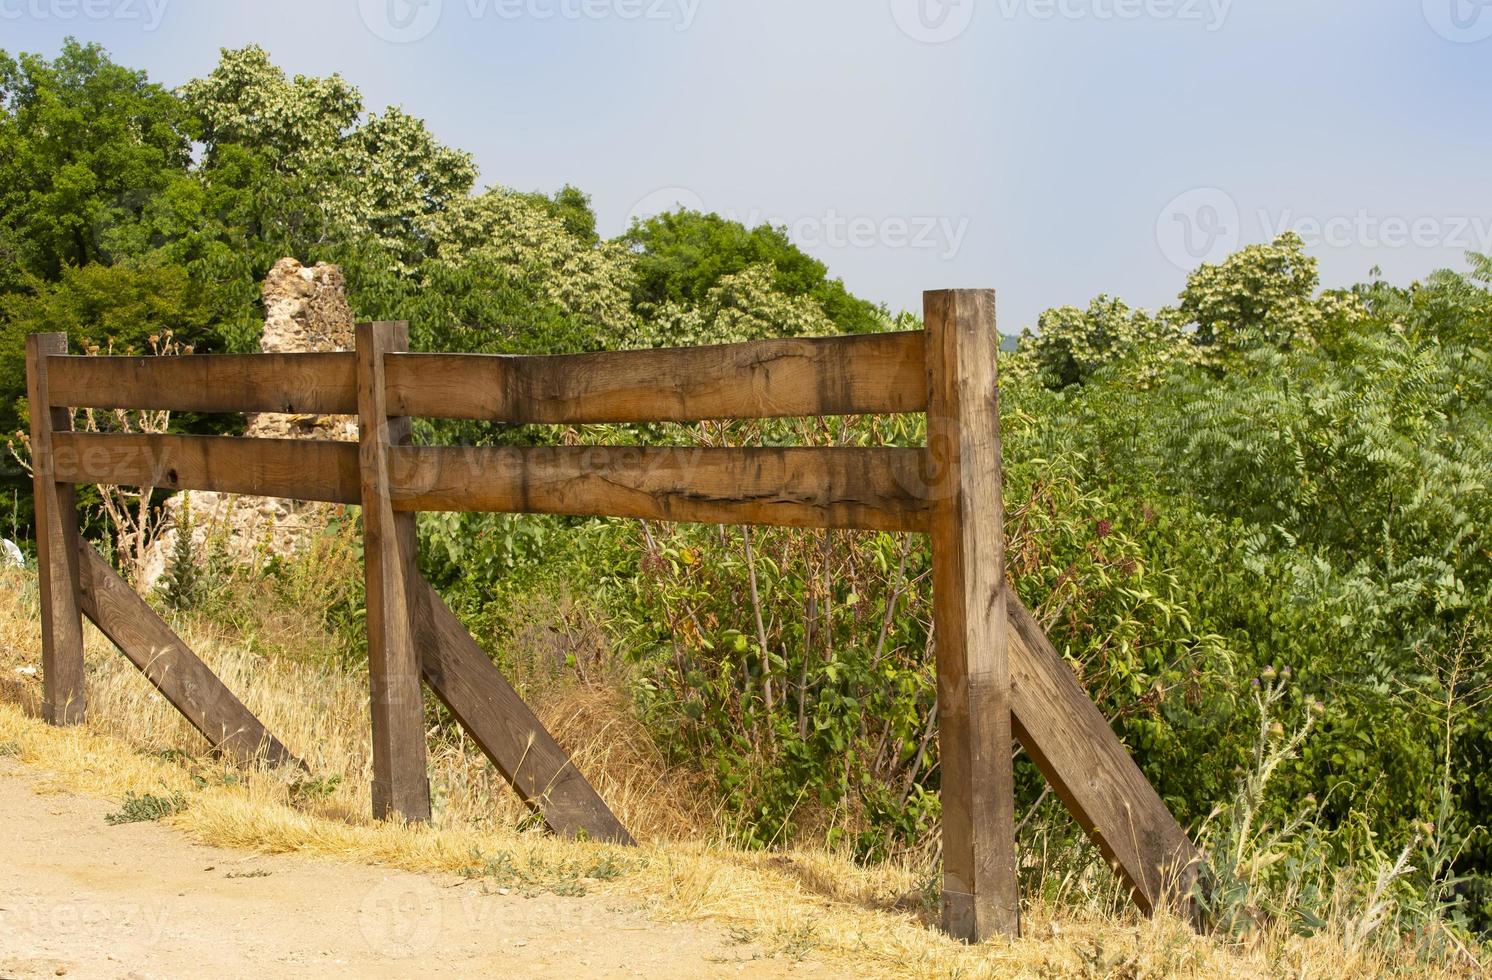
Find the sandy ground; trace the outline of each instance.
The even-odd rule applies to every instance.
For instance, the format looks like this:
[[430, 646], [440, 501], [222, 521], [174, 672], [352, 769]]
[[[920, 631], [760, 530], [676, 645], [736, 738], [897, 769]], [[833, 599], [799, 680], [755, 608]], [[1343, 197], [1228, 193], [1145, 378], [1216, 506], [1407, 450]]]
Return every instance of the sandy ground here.
[[486, 894], [481, 884], [312, 858], [258, 855], [198, 845], [168, 827], [146, 823], [109, 827], [103, 817], [116, 808], [106, 801], [39, 792], [34, 773], [0, 760], [0, 978], [54, 977], [438, 977], [597, 977], [826, 976], [833, 971], [813, 963], [761, 958], [760, 950], [736, 943], [719, 927], [652, 923], [639, 907], [614, 896], [563, 897]]

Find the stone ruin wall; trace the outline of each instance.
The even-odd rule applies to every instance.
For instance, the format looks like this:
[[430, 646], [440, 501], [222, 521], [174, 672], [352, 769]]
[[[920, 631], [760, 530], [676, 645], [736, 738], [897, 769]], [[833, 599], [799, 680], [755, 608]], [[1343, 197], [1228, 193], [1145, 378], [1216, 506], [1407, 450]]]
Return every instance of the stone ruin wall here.
[[[236, 562], [262, 562], [272, 556], [287, 557], [310, 537], [324, 529], [340, 507], [336, 505], [188, 490], [171, 498], [165, 504], [164, 529], [147, 552], [138, 578], [141, 586], [149, 589], [161, 580], [169, 566], [185, 506], [189, 500], [190, 524], [195, 555], [205, 556], [210, 540]], [[292, 258], [282, 258], [270, 271], [261, 289], [267, 317], [259, 348], [265, 353], [351, 351], [354, 347], [354, 321], [346, 296], [345, 280], [339, 267], [321, 263], [309, 268]], [[358, 441], [356, 417], [270, 414], [250, 415], [245, 436], [259, 438]]]

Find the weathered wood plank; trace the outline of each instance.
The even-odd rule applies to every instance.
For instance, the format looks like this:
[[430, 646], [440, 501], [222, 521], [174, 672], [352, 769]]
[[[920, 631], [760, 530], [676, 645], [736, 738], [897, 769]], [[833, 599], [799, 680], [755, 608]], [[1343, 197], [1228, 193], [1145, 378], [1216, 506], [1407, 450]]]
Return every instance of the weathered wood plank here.
[[930, 292], [924, 297], [929, 385], [927, 469], [933, 474], [931, 534], [938, 682], [944, 878], [944, 927], [952, 936], [976, 943], [998, 934], [1019, 934], [1019, 896], [1015, 850], [1013, 764], [1006, 603], [1001, 451], [996, 360], [998, 347], [993, 292], [981, 290]]
[[423, 579], [418, 579], [414, 605], [424, 678], [526, 803], [540, 814], [551, 831], [571, 838], [583, 834], [592, 839], [632, 844], [632, 838], [584, 777], [438, 595]]
[[1064, 660], [1019, 598], [1011, 590], [1008, 599], [1010, 621], [1012, 693], [1016, 735], [1071, 813], [1127, 883], [1137, 904], [1148, 914], [1161, 907], [1174, 906], [1188, 919], [1196, 919], [1189, 894], [1200, 856]]
[[522, 423], [610, 423], [921, 412], [926, 403], [921, 332], [806, 339], [776, 339], [721, 346], [530, 357], [436, 354], [392, 355], [388, 361], [390, 410], [398, 414]]
[[79, 545], [82, 609], [103, 634], [146, 676], [153, 686], [218, 750], [247, 765], [262, 759], [272, 765], [304, 765], [288, 751], [152, 609], [89, 544]]
[[914, 449], [864, 448], [648, 448], [618, 447], [462, 448], [394, 448], [395, 509], [437, 511], [525, 512], [579, 516], [602, 515], [663, 521], [913, 531], [925, 529], [928, 504], [923, 495], [922, 452]]
[[360, 435], [359, 450], [374, 771], [372, 798], [375, 818], [428, 821], [431, 815], [420, 659], [415, 643], [410, 601], [415, 554], [414, 514], [394, 514], [389, 467], [390, 447], [409, 442], [410, 426], [407, 418], [390, 419], [385, 398], [384, 356], [388, 351], [407, 348], [409, 327], [405, 323], [379, 322], [356, 325], [357, 385]]
[[121, 408], [215, 413], [256, 412], [327, 415], [356, 413], [355, 358], [351, 352], [159, 356], [71, 356], [51, 358], [49, 367], [54, 380], [50, 395], [51, 405], [105, 409]]
[[[398, 415], [486, 420], [510, 423], [603, 423], [921, 412], [925, 407], [921, 332], [838, 337], [768, 340], [708, 347], [529, 357], [461, 354], [392, 354], [387, 361], [389, 408]], [[74, 356], [53, 358], [50, 403], [58, 406], [210, 412], [267, 412], [301, 414], [353, 414], [356, 410], [354, 355], [333, 352], [296, 354], [149, 356]]]
[[57, 457], [57, 479], [69, 483], [89, 483], [201, 490], [338, 503], [359, 503], [358, 447], [350, 443], [176, 435], [69, 433], [54, 440]]
[[43, 713], [46, 720], [55, 725], [80, 724], [86, 717], [86, 693], [82, 625], [78, 602], [79, 573], [77, 562], [78, 524], [74, 487], [57, 472], [57, 438], [71, 428], [71, 415], [65, 408], [51, 408], [51, 365], [67, 348], [66, 334], [59, 333], [28, 335], [26, 354], [42, 634], [43, 686]]
[[[850, 528], [893, 531], [925, 531], [930, 508], [922, 450], [889, 448], [774, 448], [750, 449], [638, 447], [390, 447], [390, 493], [394, 511], [525, 512], [582, 516], [603, 515], [685, 522]], [[358, 449], [345, 443], [196, 436], [68, 433], [55, 436], [58, 481], [203, 490], [341, 503], [359, 503]]]

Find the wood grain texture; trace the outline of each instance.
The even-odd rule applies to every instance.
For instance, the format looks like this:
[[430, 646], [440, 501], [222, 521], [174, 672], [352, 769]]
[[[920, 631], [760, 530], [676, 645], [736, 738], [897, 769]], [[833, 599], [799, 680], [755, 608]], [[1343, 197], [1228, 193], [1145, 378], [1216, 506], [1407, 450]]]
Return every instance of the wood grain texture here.
[[926, 403], [921, 332], [807, 339], [774, 339], [722, 346], [528, 357], [440, 354], [393, 355], [388, 360], [390, 410], [397, 414], [521, 423], [610, 423], [921, 412]]
[[1019, 932], [1019, 905], [1014, 828], [1013, 743], [1008, 652], [1001, 456], [996, 358], [998, 349], [993, 292], [978, 289], [927, 293], [925, 311], [929, 395], [927, 469], [935, 475], [930, 531], [932, 551], [938, 687], [944, 874], [944, 930], [972, 943]]
[[247, 765], [263, 760], [272, 765], [305, 766], [288, 751], [149, 606], [89, 544], [82, 543], [79, 550], [82, 610], [104, 635], [144, 674], [153, 686], [218, 750]]
[[79, 573], [77, 561], [78, 523], [74, 487], [57, 472], [57, 439], [71, 428], [71, 414], [65, 409], [48, 407], [51, 403], [51, 367], [67, 348], [66, 334], [54, 333], [27, 336], [27, 378], [40, 600], [43, 673], [43, 716], [54, 725], [80, 724], [86, 717], [86, 694], [82, 624], [78, 601]]
[[373, 806], [375, 818], [429, 821], [431, 814], [420, 659], [416, 648], [410, 602], [415, 563], [413, 514], [394, 514], [389, 468], [390, 447], [410, 441], [409, 419], [389, 417], [385, 400], [384, 357], [388, 351], [406, 348], [409, 339], [407, 323], [376, 322], [356, 325], [356, 349], [360, 439], [359, 446], [366, 597], [366, 607], [374, 769]]
[[435, 591], [421, 579], [416, 584], [415, 612], [424, 676], [432, 689], [525, 801], [556, 834], [631, 844], [632, 838], [588, 782]]
[[68, 482], [200, 490], [338, 503], [359, 503], [358, 447], [349, 443], [175, 435], [67, 433], [54, 439], [57, 460], [56, 479]]
[[[926, 529], [930, 506], [921, 450], [885, 448], [719, 449], [612, 447], [510, 447], [496, 448], [392, 446], [390, 491], [394, 511], [523, 512], [582, 516], [601, 515], [687, 522], [918, 531]], [[56, 436], [58, 481], [202, 490], [340, 503], [360, 502], [358, 448], [344, 443], [198, 436], [69, 433]]]
[[1062, 801], [1130, 888], [1134, 900], [1148, 914], [1161, 907], [1176, 907], [1187, 919], [1197, 921], [1190, 895], [1200, 856], [1059, 653], [1021, 600], [1011, 592], [1008, 598], [1011, 633], [1012, 702], [1017, 736]]
[[49, 397], [52, 405], [103, 409], [122, 408], [216, 413], [249, 412], [330, 415], [356, 414], [355, 359], [351, 352], [322, 353], [158, 356], [74, 356], [54, 358], [50, 364], [55, 379]]
[[393, 456], [397, 509], [595, 515], [686, 522], [915, 531], [926, 527], [927, 502], [923, 498], [922, 453], [911, 449], [814, 448], [795, 449], [645, 448], [627, 447], [425, 448], [396, 449]]
[[[510, 423], [603, 423], [921, 412], [925, 407], [921, 332], [821, 338], [775, 339], [720, 346], [528, 357], [461, 354], [392, 354], [387, 360], [387, 406], [397, 416], [471, 419]], [[356, 412], [356, 365], [353, 353], [151, 356], [77, 356], [56, 358], [49, 404], [74, 407], [164, 409], [181, 412], [268, 412], [298, 414], [352, 414]]]

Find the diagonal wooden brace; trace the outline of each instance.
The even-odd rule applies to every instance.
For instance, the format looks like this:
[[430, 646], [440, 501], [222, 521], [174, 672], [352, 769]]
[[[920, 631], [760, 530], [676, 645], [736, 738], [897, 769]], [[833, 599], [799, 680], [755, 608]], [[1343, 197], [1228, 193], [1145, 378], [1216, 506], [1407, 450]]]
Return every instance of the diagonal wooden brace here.
[[632, 844], [634, 840], [574, 764], [431, 586], [418, 576], [414, 579], [411, 604], [424, 679], [528, 805], [542, 816], [548, 829], [563, 836]]
[[1128, 886], [1135, 902], [1147, 915], [1168, 907], [1195, 923], [1198, 914], [1190, 891], [1202, 858], [1066, 663], [1014, 591], [1009, 589], [1011, 687], [1015, 734], [1065, 805]]
[[292, 765], [305, 768], [264, 726], [90, 544], [79, 543], [80, 605], [83, 613], [100, 629], [158, 690], [216, 749], [248, 765], [262, 759], [273, 765]]

